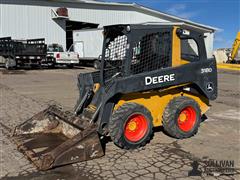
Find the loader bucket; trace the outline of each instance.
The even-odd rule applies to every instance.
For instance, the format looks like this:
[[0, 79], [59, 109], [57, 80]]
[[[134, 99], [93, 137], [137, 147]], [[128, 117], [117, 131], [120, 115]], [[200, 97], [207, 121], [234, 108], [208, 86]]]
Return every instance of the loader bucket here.
[[12, 136], [13, 140], [17, 145], [19, 150], [24, 153], [27, 157], [29, 159], [36, 165], [38, 169], [43, 170], [47, 170], [59, 166], [88, 160], [103, 156], [104, 154], [98, 133], [97, 133], [95, 124], [90, 124], [89, 122], [71, 114], [71, 113], [62, 111], [62, 109], [56, 106], [50, 106], [50, 107], [40, 112], [22, 124], [16, 127], [14, 131]]

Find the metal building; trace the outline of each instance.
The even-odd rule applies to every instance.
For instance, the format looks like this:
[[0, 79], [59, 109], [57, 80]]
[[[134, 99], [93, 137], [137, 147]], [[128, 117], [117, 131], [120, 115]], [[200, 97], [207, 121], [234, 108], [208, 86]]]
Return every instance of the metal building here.
[[[205, 40], [208, 51], [208, 57], [212, 56], [213, 42], [213, 36], [216, 29], [212, 27], [197, 23], [184, 19], [161, 12], [144, 7], [134, 3], [113, 3], [88, 0], [10, 0], [0, 0], [0, 37], [10, 36], [16, 39], [41, 38], [45, 38], [47, 43], [57, 43], [63, 45], [66, 49], [72, 44], [72, 31], [80, 29], [101, 27], [106, 25], [119, 24], [155, 22], [183, 22], [189, 27], [205, 33], [206, 37]], [[65, 6], [68, 12], [68, 16], [59, 16], [57, 9]]]

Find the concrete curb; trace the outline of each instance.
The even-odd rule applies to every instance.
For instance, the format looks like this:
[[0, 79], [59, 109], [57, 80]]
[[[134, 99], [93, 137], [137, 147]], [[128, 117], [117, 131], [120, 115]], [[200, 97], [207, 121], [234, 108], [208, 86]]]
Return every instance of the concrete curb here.
[[220, 69], [225, 69], [237, 71], [240, 71], [240, 64], [217, 64], [217, 68]]

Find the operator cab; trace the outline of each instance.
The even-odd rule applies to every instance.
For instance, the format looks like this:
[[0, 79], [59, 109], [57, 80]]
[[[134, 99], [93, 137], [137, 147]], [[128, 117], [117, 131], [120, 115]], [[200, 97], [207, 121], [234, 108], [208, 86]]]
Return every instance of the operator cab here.
[[[102, 56], [102, 82], [107, 82], [112, 78], [121, 77], [143, 73], [180, 65], [207, 59], [203, 33], [197, 32], [198, 31], [184, 29], [177, 24], [175, 26], [167, 24], [161, 25], [148, 25], [139, 24], [135, 25], [117, 25], [104, 27], [104, 40]], [[180, 50], [175, 44], [180, 44]], [[178, 36], [173, 36], [173, 32]]]

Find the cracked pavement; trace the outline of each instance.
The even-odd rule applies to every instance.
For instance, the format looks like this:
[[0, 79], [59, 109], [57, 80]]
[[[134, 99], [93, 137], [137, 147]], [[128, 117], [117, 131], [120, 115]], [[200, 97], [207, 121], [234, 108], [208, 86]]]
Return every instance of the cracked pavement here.
[[[131, 151], [121, 149], [117, 147], [111, 142], [107, 142], [105, 155], [101, 158], [62, 167], [47, 171], [40, 172], [20, 153], [12, 142], [10, 137], [12, 129], [17, 125], [23, 122], [39, 111], [44, 109], [50, 104], [58, 103], [63, 105], [67, 109], [73, 108], [78, 96], [77, 81], [77, 75], [81, 72], [92, 71], [92, 68], [79, 68], [75, 69], [32, 70], [6, 71], [0, 68], [0, 169], [0, 179], [35, 179], [40, 180], [48, 178], [51, 179], [102, 179], [141, 179], [145, 180], [150, 179], [239, 179], [239, 169], [237, 169], [234, 175], [217, 175], [213, 176], [204, 174], [205, 160], [209, 159], [224, 160], [234, 160], [235, 168], [240, 168], [240, 162], [239, 155], [240, 151], [239, 128], [240, 123], [239, 100], [240, 95], [239, 88], [239, 73], [224, 71], [220, 71], [219, 76], [219, 98], [215, 101], [211, 103], [212, 107], [207, 114], [207, 119], [201, 124], [198, 134], [191, 138], [182, 140], [177, 140], [164, 134], [161, 128], [157, 128], [152, 141], [143, 148]], [[197, 169], [201, 172], [201, 176], [188, 176], [197, 161]]]

